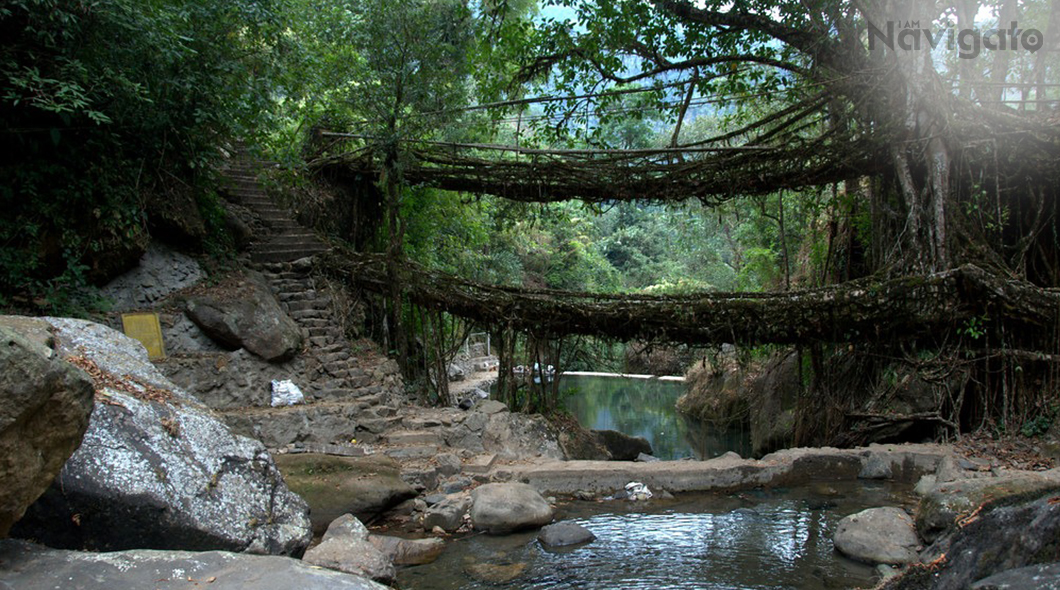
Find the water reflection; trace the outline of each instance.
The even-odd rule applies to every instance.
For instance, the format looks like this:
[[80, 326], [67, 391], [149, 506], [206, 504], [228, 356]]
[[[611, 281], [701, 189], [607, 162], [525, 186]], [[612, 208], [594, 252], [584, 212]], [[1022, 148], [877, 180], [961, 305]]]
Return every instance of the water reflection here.
[[742, 589], [784, 589], [817, 590], [873, 586], [874, 569], [842, 558], [833, 549], [831, 539], [839, 519], [870, 506], [905, 504], [908, 499], [906, 488], [883, 483], [843, 483], [794, 490], [757, 490], [729, 496], [715, 495], [684, 496], [668, 503], [574, 503], [561, 507], [559, 519], [576, 522], [594, 532], [598, 540], [579, 548], [546, 552], [535, 540], [535, 532], [501, 537], [473, 536], [453, 541], [436, 564], [401, 570], [398, 579], [407, 590], [485, 589], [492, 587], [464, 573], [470, 563], [525, 564], [525, 571], [507, 587], [521, 590], [548, 589], [638, 589], [649, 588], [729, 590]]
[[595, 429], [611, 429], [633, 436], [641, 436], [650, 441], [657, 457], [668, 460], [685, 458], [710, 459], [731, 450], [745, 457], [750, 456], [750, 442], [748, 433], [740, 430], [717, 429], [679, 414], [674, 407], [677, 399], [684, 393], [685, 384], [678, 382], [633, 379], [618, 377], [565, 376], [561, 380], [560, 388], [564, 395], [564, 404], [584, 427]]

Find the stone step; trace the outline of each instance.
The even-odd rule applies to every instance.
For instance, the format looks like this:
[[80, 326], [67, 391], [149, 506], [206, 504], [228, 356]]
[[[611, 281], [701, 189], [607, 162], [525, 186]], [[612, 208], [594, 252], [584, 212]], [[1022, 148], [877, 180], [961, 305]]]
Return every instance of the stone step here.
[[304, 231], [304, 228], [300, 226], [297, 222], [288, 216], [274, 215], [272, 216], [258, 216], [260, 220], [274, 231], [274, 235], [282, 233]]
[[298, 251], [302, 252], [302, 257], [306, 257], [327, 250], [327, 246], [321, 242], [304, 240], [299, 242], [278, 243], [270, 241], [259, 242], [252, 247], [253, 252], [283, 251], [292, 252]]
[[322, 245], [318, 245], [309, 243], [301, 244], [276, 244], [269, 242], [262, 242], [251, 246], [251, 254], [287, 253], [295, 259], [310, 256], [328, 249]]
[[325, 367], [324, 370], [325, 373], [330, 376], [337, 379], [345, 379], [348, 375], [348, 369], [335, 368]]
[[296, 233], [284, 233], [273, 237], [268, 241], [273, 244], [280, 245], [294, 244], [315, 243], [323, 245], [323, 242], [314, 234], [303, 230], [302, 232]]
[[371, 407], [360, 400], [355, 400], [355, 394], [354, 390], [347, 388], [341, 387], [337, 388], [317, 391], [312, 394], [324, 401], [349, 402], [358, 404], [363, 408]]
[[295, 250], [300, 249], [308, 252], [305, 256], [321, 252], [328, 248], [322, 242], [306, 240], [285, 242], [280, 242], [269, 240], [252, 245], [252, 247], [258, 251], [273, 250]]
[[226, 181], [229, 192], [236, 194], [248, 194], [253, 191], [257, 191], [264, 192], [260, 184], [256, 179], [228, 178]]
[[383, 453], [392, 458], [397, 460], [420, 459], [426, 459], [431, 458], [437, 455], [439, 451], [438, 446], [408, 446], [404, 447], [397, 447], [384, 449]]
[[397, 416], [382, 418], [360, 418], [358, 421], [358, 430], [362, 429], [367, 432], [376, 435], [381, 435], [394, 427], [395, 425], [400, 424], [401, 418]]
[[286, 303], [302, 301], [315, 299], [318, 295], [310, 286], [303, 286], [304, 291], [285, 289], [284, 290], [276, 289], [278, 294], [278, 298], [282, 303]]
[[286, 250], [301, 249], [315, 253], [320, 252], [327, 249], [327, 246], [315, 238], [311, 239], [300, 238], [296, 240], [281, 241], [277, 238], [273, 238], [266, 241], [259, 242], [256, 246], [258, 250], [270, 249], [281, 250]]
[[334, 342], [334, 340], [324, 337], [316, 336], [318, 337], [309, 337], [307, 340], [310, 346], [317, 348], [327, 345]]
[[317, 297], [310, 300], [297, 301], [289, 302], [287, 306], [289, 311], [294, 312], [308, 310], [328, 310], [331, 302], [330, 298], [326, 297]]
[[[367, 393], [360, 393], [358, 400], [371, 406], [378, 406], [383, 404], [383, 396], [377, 392]], [[359, 389], [372, 389], [377, 386], [371, 386], [373, 387], [361, 388]]]
[[287, 216], [259, 216], [261, 221], [277, 232], [288, 231], [294, 231], [305, 230], [295, 221]]
[[484, 474], [489, 472], [497, 460], [497, 454], [484, 454], [472, 457], [464, 461], [463, 466], [463, 472], [470, 474]]
[[288, 312], [291, 318], [297, 321], [304, 319], [313, 319], [330, 317], [330, 313], [321, 310], [311, 309], [295, 311]]
[[290, 212], [266, 197], [246, 197], [242, 199], [243, 204], [249, 208], [253, 212], [261, 216], [274, 216], [281, 214], [290, 216]]
[[[266, 197], [237, 197], [238, 202], [259, 216], [264, 215], [275, 215], [277, 212], [268, 210], [277, 208], [275, 203]], [[281, 210], [278, 212], [287, 214], [287, 210]]]
[[443, 426], [443, 423], [438, 419], [434, 418], [412, 417], [404, 417], [402, 423], [403, 427], [409, 430], [416, 431], [420, 431], [435, 428], [439, 428]]
[[433, 445], [434, 447], [445, 445], [440, 433], [429, 431], [400, 430], [386, 433], [383, 437], [387, 444], [398, 446]]
[[263, 263], [258, 265], [258, 269], [266, 273], [280, 274], [287, 272], [291, 272], [289, 263], [280, 262], [276, 263]]
[[265, 190], [259, 187], [244, 186], [232, 187], [229, 192], [242, 200], [257, 199], [268, 199], [271, 203], [271, 199], [265, 191]]
[[250, 208], [254, 214], [263, 219], [287, 219], [292, 220], [295, 218], [286, 210], [278, 208], [272, 205]]
[[379, 405], [375, 406], [371, 406], [367, 411], [371, 414], [381, 417], [388, 417], [401, 418], [398, 415], [398, 408], [386, 405]]
[[251, 260], [253, 263], [276, 262], [290, 262], [307, 257], [327, 248], [322, 249], [310, 252], [304, 249], [286, 250], [278, 250], [255, 252], [251, 252]]
[[341, 329], [334, 327], [311, 327], [306, 330], [310, 336], [327, 336], [335, 338], [343, 336]]
[[303, 289], [307, 283], [307, 280], [303, 278], [297, 279], [277, 279], [272, 282], [274, 287], [278, 288], [282, 292], [292, 292], [295, 290]]

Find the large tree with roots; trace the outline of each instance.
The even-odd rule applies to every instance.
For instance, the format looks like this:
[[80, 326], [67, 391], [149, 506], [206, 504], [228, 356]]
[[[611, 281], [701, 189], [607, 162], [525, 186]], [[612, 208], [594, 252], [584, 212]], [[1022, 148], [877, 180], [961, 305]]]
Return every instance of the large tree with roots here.
[[[1058, 171], [1060, 131], [1055, 117], [1060, 71], [1056, 40], [1060, 29], [1060, 4], [1042, 1], [814, 0], [766, 1], [600, 0], [568, 3], [578, 13], [574, 23], [554, 21], [544, 32], [525, 71], [528, 78], [550, 74], [552, 83], [572, 93], [590, 86], [595, 93], [612, 84], [637, 84], [655, 88], [662, 99], [677, 91], [685, 100], [669, 102], [679, 130], [693, 96], [725, 97], [739, 109], [742, 98], [770, 95], [772, 108], [738, 128], [694, 146], [785, 146], [788, 158], [812, 157], [815, 152], [870, 168], [850, 169], [844, 190], [860, 194], [873, 222], [871, 269], [907, 273], [937, 272], [971, 261], [1048, 286], [1057, 286], [1054, 195]], [[584, 113], [588, 97], [569, 103]], [[611, 97], [605, 94], [595, 105], [606, 108]], [[994, 211], [977, 218], [973, 213], [988, 206]], [[733, 197], [742, 193], [740, 184], [729, 187]], [[770, 188], [748, 181], [756, 192]], [[874, 173], [867, 184], [860, 172]], [[682, 147], [675, 132], [673, 147]]]
[[[1060, 177], [1060, 57], [1060, 3], [1040, 1], [918, 0], [775, 0], [736, 2], [725, 0], [598, 0], [567, 3], [577, 15], [573, 22], [553, 22], [542, 33], [524, 71], [527, 80], [542, 79], [579, 98], [568, 103], [568, 122], [582, 113], [606, 118], [610, 86], [635, 84], [652, 89], [676, 122], [671, 148], [763, 148], [777, 150], [784, 162], [818, 159], [809, 169], [829, 171], [824, 175], [763, 170], [754, 152], [737, 161], [722, 150], [701, 160], [728, 160], [722, 185], [706, 192], [714, 201], [791, 186], [818, 184], [827, 177], [850, 196], [868, 225], [860, 267], [865, 275], [927, 277], [964, 265], [975, 265], [1000, 278], [1023, 281], [1043, 290], [1060, 286], [1060, 221], [1056, 200]], [[902, 353], [920, 368], [949, 371], [961, 363], [963, 379], [938, 379], [933, 415], [953, 427], [989, 416], [1017, 422], [1055, 402], [1055, 353], [1060, 344], [1056, 321], [1022, 323], [1029, 310], [975, 296], [983, 314], [928, 337], [913, 337], [928, 315], [912, 313], [901, 348], [873, 343], [874, 354]], [[680, 128], [694, 99], [700, 96], [733, 105], [737, 127], [690, 146], [680, 142]], [[814, 367], [827, 373], [818, 348]], [[880, 372], [881, 363], [870, 363], [865, 373]], [[964, 406], [968, 389], [976, 403]], [[741, 102], [757, 107], [742, 113]]]
[[[1060, 336], [1060, 214], [1056, 201], [1060, 177], [1060, 44], [1060, 3], [1043, 0], [696, 0], [557, 0], [566, 15], [535, 27], [514, 29], [524, 48], [519, 81], [547, 91], [543, 133], [553, 143], [572, 136], [601, 148], [564, 150], [422, 142], [410, 146], [405, 178], [410, 182], [529, 201], [579, 198], [590, 201], [699, 199], [710, 206], [744, 196], [808, 187], [827, 187], [846, 196], [845, 223], [859, 225], [857, 244], [846, 249], [855, 282], [822, 291], [793, 292], [771, 298], [768, 307], [787, 311], [765, 317], [755, 294], [641, 304], [634, 298], [576, 303], [562, 294], [529, 294], [539, 317], [555, 312], [562, 322], [538, 322], [537, 338], [591, 332], [620, 338], [674, 335], [687, 321], [703, 321], [693, 338], [701, 342], [787, 343], [805, 347], [814, 381], [800, 411], [819, 423], [806, 427], [801, 442], [823, 442], [849, 426], [848, 415], [865, 409], [841, 387], [868, 385], [895, 363], [904, 363], [928, 383], [926, 419], [955, 429], [996, 419], [1013, 425], [1055, 404]], [[674, 124], [670, 145], [662, 149], [612, 150], [592, 131], [630, 111], [615, 107], [631, 92], [649, 98]], [[457, 290], [436, 293], [444, 281], [421, 285], [410, 279], [408, 295], [441, 308], [464, 305], [463, 314], [497, 323], [527, 308], [526, 301], [468, 303]], [[680, 137], [686, 120], [706, 104], [728, 123], [716, 136], [685, 143]], [[530, 100], [520, 99], [493, 106], [523, 108]], [[371, 160], [346, 160], [345, 166], [371, 166]], [[897, 310], [881, 320], [879, 309]]]

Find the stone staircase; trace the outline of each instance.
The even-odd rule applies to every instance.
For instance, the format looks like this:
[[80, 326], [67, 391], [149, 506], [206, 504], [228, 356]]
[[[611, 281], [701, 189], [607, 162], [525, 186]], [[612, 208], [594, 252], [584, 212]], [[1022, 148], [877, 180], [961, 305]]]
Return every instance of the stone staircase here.
[[308, 383], [306, 394], [317, 402], [337, 404], [354, 402], [359, 406], [358, 427], [363, 441], [373, 440], [401, 421], [396, 416], [399, 406], [405, 401], [399, 391], [403, 388], [396, 363], [373, 356], [355, 356], [351, 354], [351, 344], [346, 337], [332, 308], [332, 300], [325, 292], [317, 288], [316, 280], [311, 273], [311, 259], [304, 257], [292, 262], [267, 262], [258, 265], [283, 308], [302, 329], [307, 338], [305, 354], [315, 361], [305, 372]]
[[223, 172], [229, 184], [229, 193], [235, 201], [244, 206], [270, 230], [269, 235], [260, 237], [251, 247], [251, 262], [256, 263], [289, 262], [310, 256], [326, 250], [327, 246], [311, 231], [299, 224], [288, 209], [279, 204], [267, 193], [260, 180], [262, 164], [244, 154], [239, 154], [233, 158]]
[[387, 431], [400, 426], [399, 408], [404, 402], [404, 385], [395, 362], [373, 353], [354, 356], [326, 290], [318, 288], [312, 273], [312, 257], [328, 248], [311, 230], [301, 226], [289, 211], [270, 197], [259, 179], [262, 164], [240, 153], [222, 171], [228, 182], [230, 198], [251, 212], [267, 230], [251, 247], [251, 266], [264, 276], [281, 306], [303, 331], [306, 341], [297, 383], [307, 398], [307, 404], [280, 408], [260, 407], [222, 410], [231, 426], [246, 434], [257, 437], [273, 448], [303, 442], [322, 444], [351, 441], [376, 442]]

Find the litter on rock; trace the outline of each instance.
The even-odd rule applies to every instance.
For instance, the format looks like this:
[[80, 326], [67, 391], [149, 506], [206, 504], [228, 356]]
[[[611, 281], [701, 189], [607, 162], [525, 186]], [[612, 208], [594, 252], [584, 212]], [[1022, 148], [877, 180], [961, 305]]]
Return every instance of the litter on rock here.
[[290, 380], [273, 380], [271, 383], [271, 407], [287, 406], [305, 403], [304, 395], [298, 387]]

